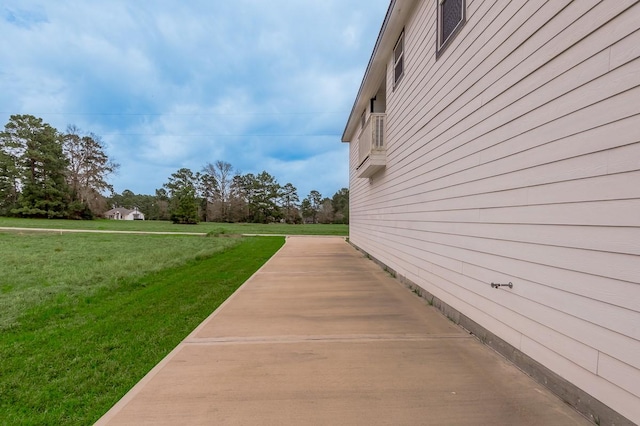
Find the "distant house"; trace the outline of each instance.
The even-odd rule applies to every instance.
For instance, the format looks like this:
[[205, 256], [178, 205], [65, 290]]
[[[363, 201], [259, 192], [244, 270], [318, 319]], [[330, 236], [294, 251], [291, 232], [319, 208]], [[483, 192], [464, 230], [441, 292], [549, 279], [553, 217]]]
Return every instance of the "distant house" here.
[[119, 207], [110, 210], [104, 213], [104, 217], [108, 219], [119, 220], [144, 220], [144, 214], [137, 209], [135, 206], [133, 210], [130, 210], [125, 208]]
[[640, 2], [636, 0], [569, 1], [392, 0], [341, 140], [350, 144], [350, 242], [382, 264], [460, 323], [600, 424], [640, 424]]

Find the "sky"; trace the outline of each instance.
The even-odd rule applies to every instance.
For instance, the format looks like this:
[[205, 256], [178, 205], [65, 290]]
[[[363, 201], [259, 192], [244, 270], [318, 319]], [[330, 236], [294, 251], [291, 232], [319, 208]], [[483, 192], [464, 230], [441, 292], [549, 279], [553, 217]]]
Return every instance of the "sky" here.
[[12, 114], [32, 114], [64, 132], [69, 124], [102, 137], [109, 157], [121, 167], [109, 180], [118, 194], [127, 188], [137, 194], [154, 194], [176, 170], [185, 167], [195, 172], [218, 160], [229, 162], [239, 174], [269, 172], [282, 185], [289, 182], [296, 186], [301, 199], [314, 189], [329, 197], [342, 187], [348, 187], [348, 145], [340, 141], [390, 0], [129, 0], [0, 0], [0, 127], [4, 127]]

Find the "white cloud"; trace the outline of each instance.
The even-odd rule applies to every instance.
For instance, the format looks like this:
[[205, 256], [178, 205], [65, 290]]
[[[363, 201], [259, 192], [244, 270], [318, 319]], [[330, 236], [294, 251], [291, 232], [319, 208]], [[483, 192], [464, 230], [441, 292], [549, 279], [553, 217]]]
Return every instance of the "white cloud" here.
[[388, 0], [315, 0], [235, 0], [231, 2], [192, 0], [182, 2], [113, 0], [108, 2], [71, 0], [63, 2], [24, 0], [0, 9], [0, 56], [7, 59], [0, 65], [0, 120], [14, 113], [36, 113], [62, 131], [71, 122], [85, 130], [102, 134], [111, 156], [122, 165], [120, 174], [113, 179], [117, 191], [127, 189], [150, 194], [180, 167], [188, 167], [197, 172], [205, 163], [224, 159], [245, 173], [267, 170], [282, 183], [291, 182], [305, 194], [316, 188], [326, 195], [348, 184], [346, 146], [339, 140], [388, 5]]

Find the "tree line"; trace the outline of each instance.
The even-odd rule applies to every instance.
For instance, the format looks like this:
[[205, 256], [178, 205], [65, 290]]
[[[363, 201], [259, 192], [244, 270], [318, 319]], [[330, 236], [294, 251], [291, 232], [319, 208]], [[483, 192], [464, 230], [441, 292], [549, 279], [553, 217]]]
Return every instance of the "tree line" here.
[[107, 180], [108, 176], [116, 171], [119, 165], [110, 160], [105, 153], [105, 147], [100, 137], [92, 133], [84, 133], [75, 126], [69, 126], [65, 132], [61, 132], [34, 115], [12, 115], [0, 135], [0, 215], [8, 215], [26, 217], [88, 219], [105, 210], [108, 204], [103, 193], [114, 190]]
[[152, 220], [171, 220], [177, 223], [196, 223], [200, 221], [228, 222], [347, 223], [349, 219], [349, 190], [342, 188], [329, 199], [313, 189], [302, 201], [294, 184], [280, 185], [275, 177], [266, 171], [256, 174], [242, 174], [229, 163], [221, 160], [205, 164], [200, 171], [194, 172], [187, 168], [180, 169], [168, 177], [167, 182], [152, 195], [135, 194], [128, 189], [117, 195], [107, 179], [120, 167], [106, 155], [104, 144], [99, 136], [90, 132], [84, 132], [74, 125], [69, 125], [64, 133], [32, 115], [12, 115], [0, 135], [0, 215], [45, 218], [90, 219], [101, 216], [112, 207], [137, 208]]
[[128, 189], [108, 199], [113, 206], [131, 208], [136, 207], [152, 220], [171, 220], [175, 223], [220, 222], [243, 222], [266, 223], [275, 222], [298, 223], [349, 223], [349, 191], [345, 188], [340, 189], [331, 198], [322, 196], [317, 190], [313, 190], [301, 201], [296, 187], [292, 183], [280, 184], [274, 176], [267, 172], [242, 174], [236, 171], [230, 163], [220, 160], [213, 163], [206, 163], [200, 171], [195, 172], [187, 168], [182, 168], [171, 174], [163, 187], [155, 190], [155, 195], [137, 195]]

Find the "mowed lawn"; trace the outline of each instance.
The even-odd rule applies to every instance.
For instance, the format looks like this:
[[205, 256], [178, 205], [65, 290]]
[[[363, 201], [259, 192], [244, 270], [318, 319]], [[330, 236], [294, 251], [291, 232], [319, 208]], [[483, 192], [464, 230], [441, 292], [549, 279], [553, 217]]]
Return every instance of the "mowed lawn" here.
[[281, 247], [284, 242], [283, 237], [260, 237], [246, 238], [109, 234], [76, 234], [0, 232], [0, 394], [0, 424], [92, 424]]
[[118, 221], [102, 219], [89, 221], [52, 220], [48, 219], [28, 219], [0, 217], [0, 227], [33, 228], [102, 230], [122, 231], [161, 232], [178, 232], [224, 234], [267, 234], [290, 235], [323, 235], [348, 236], [348, 225], [340, 224], [302, 224], [294, 225], [277, 223], [269, 224], [201, 222], [195, 225], [180, 225], [165, 221]]

